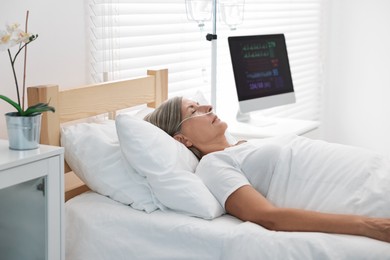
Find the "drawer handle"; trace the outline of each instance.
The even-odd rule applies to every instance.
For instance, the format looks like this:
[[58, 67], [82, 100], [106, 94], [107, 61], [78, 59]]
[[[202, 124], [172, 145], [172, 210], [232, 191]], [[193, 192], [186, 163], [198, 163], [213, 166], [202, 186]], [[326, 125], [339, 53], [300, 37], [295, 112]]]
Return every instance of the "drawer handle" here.
[[42, 182], [38, 184], [36, 188], [38, 189], [36, 190], [42, 191], [44, 197], [45, 195], [45, 180], [46, 179], [42, 178]]

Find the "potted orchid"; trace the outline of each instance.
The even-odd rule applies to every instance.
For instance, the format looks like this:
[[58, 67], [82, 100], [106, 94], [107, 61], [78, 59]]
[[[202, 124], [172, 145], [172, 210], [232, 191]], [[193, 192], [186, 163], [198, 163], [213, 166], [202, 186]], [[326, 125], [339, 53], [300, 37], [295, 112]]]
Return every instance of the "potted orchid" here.
[[[26, 19], [26, 30], [20, 29], [18, 24], [7, 25], [5, 30], [0, 30], [0, 51], [6, 50], [10, 59], [17, 96], [17, 102], [4, 95], [0, 94], [0, 98], [8, 103], [16, 109], [16, 112], [10, 112], [5, 114], [6, 118], [8, 134], [11, 149], [16, 149], [21, 150], [37, 148], [39, 143], [40, 128], [41, 122], [41, 113], [48, 111], [55, 111], [54, 107], [49, 106], [47, 103], [41, 103], [35, 104], [26, 108], [24, 104], [26, 90], [25, 86], [26, 72], [26, 61], [27, 45], [37, 39], [38, 35], [31, 34], [27, 32], [28, 16], [29, 12], [27, 10]], [[17, 77], [15, 69], [15, 63], [18, 56], [24, 50], [24, 59], [23, 82], [22, 91], [20, 91]], [[13, 56], [10, 49], [15, 46], [19, 46]]]

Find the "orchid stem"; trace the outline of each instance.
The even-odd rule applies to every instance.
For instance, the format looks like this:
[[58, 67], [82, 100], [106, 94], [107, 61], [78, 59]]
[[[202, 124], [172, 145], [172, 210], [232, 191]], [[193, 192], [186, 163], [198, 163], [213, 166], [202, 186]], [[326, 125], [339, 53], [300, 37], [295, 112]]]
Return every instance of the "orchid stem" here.
[[12, 71], [13, 71], [14, 79], [16, 87], [18, 101], [19, 107], [20, 105], [20, 99], [19, 88], [16, 74], [14, 66], [14, 61], [16, 61], [12, 59], [11, 53], [9, 49], [8, 48], [8, 52], [11, 63]]
[[[23, 79], [23, 83], [22, 90], [23, 88], [22, 94], [23, 92], [22, 99], [22, 109], [24, 112], [25, 104], [25, 95], [26, 77], [26, 72], [27, 54], [27, 44], [23, 47], [25, 48], [24, 63]], [[28, 31], [28, 24], [29, 10], [27, 10], [26, 15], [25, 30], [26, 34]]]

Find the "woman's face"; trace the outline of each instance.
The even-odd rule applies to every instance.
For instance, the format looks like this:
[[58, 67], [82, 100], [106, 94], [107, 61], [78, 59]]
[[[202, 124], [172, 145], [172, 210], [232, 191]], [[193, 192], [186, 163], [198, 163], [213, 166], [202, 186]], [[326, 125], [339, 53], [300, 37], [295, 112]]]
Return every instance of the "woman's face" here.
[[182, 122], [180, 132], [182, 134], [196, 147], [200, 147], [204, 144], [209, 144], [214, 141], [217, 141], [219, 137], [225, 138], [225, 132], [227, 128], [227, 124], [219, 119], [212, 111], [212, 106], [208, 105], [199, 105], [198, 103], [188, 99], [183, 98], [182, 102], [181, 113], [183, 121]]

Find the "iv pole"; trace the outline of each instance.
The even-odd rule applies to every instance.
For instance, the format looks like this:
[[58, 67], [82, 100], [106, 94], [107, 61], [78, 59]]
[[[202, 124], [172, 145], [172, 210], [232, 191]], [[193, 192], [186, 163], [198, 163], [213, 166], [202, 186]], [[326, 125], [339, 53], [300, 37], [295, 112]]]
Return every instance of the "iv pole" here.
[[[217, 36], [216, 32], [217, 14], [217, 0], [212, 0], [212, 21], [213, 29], [212, 34], [207, 34], [206, 39], [211, 42], [211, 83], [210, 81], [211, 89], [211, 95], [210, 102], [215, 112], [217, 109], [216, 103], [217, 89]], [[203, 19], [196, 19], [193, 15], [191, 10], [194, 8], [196, 9], [196, 3], [202, 3], [209, 2], [209, 0], [186, 0], [186, 9], [187, 17], [189, 17], [188, 14], [191, 13], [191, 18], [187, 18], [190, 20], [193, 20], [198, 22], [199, 27], [203, 28]], [[240, 12], [238, 9], [236, 16], [240, 16]], [[232, 31], [234, 29], [227, 23], [231, 27]], [[194, 6], [191, 5], [194, 4]], [[228, 5], [231, 6], [231, 4]]]
[[214, 112], [216, 112], [217, 108], [216, 104], [217, 88], [217, 39], [216, 28], [217, 6], [217, 0], [213, 0], [212, 7], [212, 14], [213, 30], [212, 34], [208, 34], [206, 35], [206, 39], [211, 42], [212, 46], [211, 51], [211, 100], [210, 100], [213, 107]]

